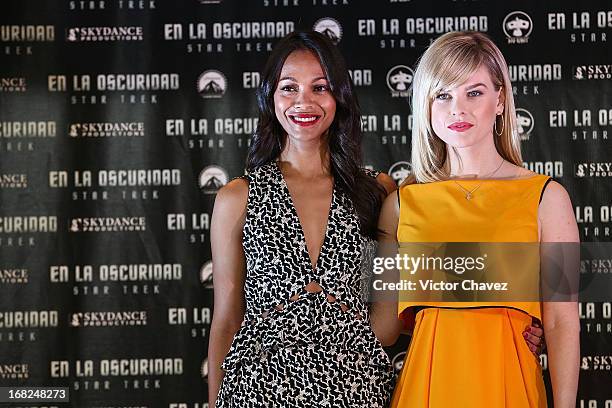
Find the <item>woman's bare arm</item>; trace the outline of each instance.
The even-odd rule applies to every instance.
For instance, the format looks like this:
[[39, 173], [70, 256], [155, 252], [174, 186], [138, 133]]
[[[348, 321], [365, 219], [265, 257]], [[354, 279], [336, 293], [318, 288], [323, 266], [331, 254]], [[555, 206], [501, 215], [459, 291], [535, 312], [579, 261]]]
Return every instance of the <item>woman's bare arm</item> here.
[[224, 373], [220, 367], [223, 360], [227, 354], [234, 336], [241, 324], [244, 316], [245, 304], [244, 296], [245, 260], [242, 244], [243, 235], [242, 231], [245, 221], [248, 186], [245, 180], [237, 179], [227, 184], [217, 193], [211, 223], [211, 246], [213, 266], [214, 306], [212, 323], [211, 323], [208, 353], [209, 371], [208, 378], [209, 406], [214, 408], [216, 399]]
[[[384, 299], [376, 300], [376, 294], [374, 294], [374, 301], [372, 302], [370, 315], [372, 328], [375, 334], [383, 346], [388, 346], [392, 345], [396, 342], [402, 328], [402, 323], [397, 316], [397, 300], [390, 299], [388, 293]], [[391, 189], [390, 193], [384, 201], [381, 210], [378, 227], [381, 232], [379, 234], [379, 247], [383, 248], [397, 245], [396, 235], [399, 216], [399, 206], [397, 200], [397, 193]], [[385, 253], [379, 253], [378, 256], [385, 256]], [[388, 192], [391, 188], [386, 188]], [[391, 257], [395, 254], [389, 254]]]
[[[577, 302], [545, 302], [543, 304], [543, 323], [547, 344], [551, 379], [553, 392], [554, 406], [558, 408], [575, 407], [576, 401], [579, 374], [580, 344], [579, 334], [580, 330]], [[539, 216], [541, 227], [541, 243], [579, 243], [579, 235], [572, 205], [569, 196], [563, 187], [555, 182], [550, 182], [545, 191], [539, 209]]]

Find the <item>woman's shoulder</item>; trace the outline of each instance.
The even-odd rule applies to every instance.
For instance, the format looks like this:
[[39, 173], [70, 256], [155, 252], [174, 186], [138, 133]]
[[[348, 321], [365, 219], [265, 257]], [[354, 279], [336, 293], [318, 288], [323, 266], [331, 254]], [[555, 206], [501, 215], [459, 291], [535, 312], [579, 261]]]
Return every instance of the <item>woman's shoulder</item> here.
[[393, 192], [397, 189], [397, 185], [394, 179], [387, 174], [380, 171], [376, 178], [376, 180], [385, 190], [387, 194], [389, 194]]
[[219, 205], [230, 206], [239, 205], [242, 203], [246, 204], [248, 193], [248, 180], [246, 176], [241, 176], [235, 178], [219, 189], [215, 199], [215, 205]]
[[580, 238], [573, 207], [570, 196], [564, 187], [559, 183], [555, 181], [551, 181], [546, 183], [540, 197], [540, 202], [538, 212], [539, 220], [542, 226], [541, 239], [544, 242], [579, 242]]
[[211, 229], [215, 226], [224, 226], [223, 229], [228, 226], [232, 225], [238, 220], [243, 220], [239, 222], [244, 222], [244, 215], [246, 212], [248, 197], [248, 182], [242, 178], [235, 178], [222, 187], [217, 193], [215, 199], [212, 218]]
[[540, 203], [542, 207], [549, 207], [553, 208], [558, 205], [559, 202], [565, 202], [569, 201], [569, 194], [563, 185], [549, 177], [548, 178], [542, 190]]
[[395, 181], [387, 174], [380, 171], [362, 167], [361, 170], [365, 175], [375, 179], [385, 190], [386, 193], [388, 194], [392, 192], [397, 189], [397, 185]]

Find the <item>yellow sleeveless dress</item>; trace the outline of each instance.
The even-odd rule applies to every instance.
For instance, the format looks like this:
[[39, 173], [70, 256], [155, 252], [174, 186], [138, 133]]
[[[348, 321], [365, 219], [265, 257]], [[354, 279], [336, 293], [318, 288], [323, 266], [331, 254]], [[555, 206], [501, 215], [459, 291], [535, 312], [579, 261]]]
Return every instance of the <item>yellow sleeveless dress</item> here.
[[[427, 306], [418, 309], [412, 339], [392, 399], [391, 407], [473, 408], [478, 407], [547, 407], [546, 394], [539, 362], [530, 351], [521, 333], [535, 318], [541, 321], [541, 304], [537, 302], [518, 302], [496, 305], [467, 302], [450, 304], [401, 301], [401, 292], [398, 314], [414, 306]], [[538, 242], [538, 208], [542, 192], [550, 177], [536, 175], [527, 178], [500, 180], [465, 180], [458, 182], [469, 191], [483, 183], [468, 201], [465, 192], [452, 180], [402, 186], [399, 191], [400, 211], [397, 235], [398, 242], [465, 242]]]

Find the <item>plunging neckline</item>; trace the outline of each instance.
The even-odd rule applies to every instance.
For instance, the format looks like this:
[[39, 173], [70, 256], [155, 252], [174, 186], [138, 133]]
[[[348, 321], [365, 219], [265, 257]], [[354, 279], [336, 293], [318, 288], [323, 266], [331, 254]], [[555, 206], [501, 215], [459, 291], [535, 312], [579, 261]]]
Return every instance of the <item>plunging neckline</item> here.
[[292, 215], [298, 226], [298, 231], [304, 244], [304, 246], [301, 252], [303, 260], [306, 261], [312, 271], [316, 271], [320, 262], [323, 253], [326, 248], [328, 239], [330, 221], [336, 198], [336, 186], [334, 181], [332, 185], [332, 192], [322, 243], [314, 263], [313, 265], [306, 241], [305, 233], [294, 202], [288, 187], [288, 185], [283, 175], [278, 161], [274, 161], [277, 170], [283, 186], [283, 190], [287, 198]]

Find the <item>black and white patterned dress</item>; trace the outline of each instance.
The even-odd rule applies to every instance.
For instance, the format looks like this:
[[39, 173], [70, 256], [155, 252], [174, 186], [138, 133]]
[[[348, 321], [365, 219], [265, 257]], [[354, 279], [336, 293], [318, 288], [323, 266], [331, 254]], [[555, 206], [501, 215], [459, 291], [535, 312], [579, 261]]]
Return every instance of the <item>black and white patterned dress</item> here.
[[[348, 197], [334, 186], [325, 237], [314, 269], [307, 251], [304, 234], [286, 184], [277, 163], [273, 162], [257, 169], [246, 176], [249, 186], [243, 245], [247, 265], [245, 287], [246, 310], [243, 324], [235, 336], [228, 354], [221, 366], [225, 373], [216, 404], [220, 408], [253, 408], [258, 407], [298, 408], [311, 407], [384, 408], [388, 403], [394, 380], [394, 374], [388, 357], [370, 327], [368, 307], [363, 296], [363, 286], [368, 274], [362, 272], [364, 258], [371, 257], [374, 242], [360, 233], [358, 218]], [[307, 292], [304, 287], [314, 280], [324, 289], [318, 293]], [[337, 299], [331, 302], [326, 295], [331, 295]], [[298, 300], [290, 300], [298, 293]], [[342, 304], [349, 307], [343, 312]]]

